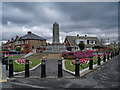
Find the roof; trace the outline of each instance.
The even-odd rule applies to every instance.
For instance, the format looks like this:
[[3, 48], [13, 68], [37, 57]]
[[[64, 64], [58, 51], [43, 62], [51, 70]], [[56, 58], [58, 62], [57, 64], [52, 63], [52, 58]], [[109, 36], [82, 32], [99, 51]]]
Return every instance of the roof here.
[[85, 36], [87, 37], [83, 36], [66, 36], [66, 38], [69, 42], [71, 46], [78, 46], [75, 40], [77, 39], [81, 39], [94, 40], [98, 41], [99, 44], [101, 44], [97, 37], [91, 37]]
[[35, 34], [31, 33], [32, 34], [27, 34], [19, 38], [21, 39], [18, 40], [47, 40]]

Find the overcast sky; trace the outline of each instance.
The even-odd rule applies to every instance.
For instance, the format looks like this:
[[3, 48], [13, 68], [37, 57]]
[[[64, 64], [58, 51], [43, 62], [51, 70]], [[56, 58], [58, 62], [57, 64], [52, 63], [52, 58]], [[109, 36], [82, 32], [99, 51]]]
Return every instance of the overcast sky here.
[[63, 39], [68, 35], [76, 36], [78, 34], [81, 36], [87, 35], [90, 36], [96, 36], [100, 39], [110, 39], [110, 41], [116, 40], [118, 36], [118, 6], [117, 2], [91, 2], [53, 2], [46, 3], [40, 2], [14, 2], [3, 2], [2, 5], [2, 40], [5, 41], [15, 37], [16, 35], [21, 36], [25, 35], [28, 32], [26, 31], [31, 31], [36, 34], [46, 39], [48, 40], [46, 41], [52, 42], [52, 33], [53, 23], [55, 22], [59, 23], [60, 29], [60, 40], [61, 42], [65, 40]]

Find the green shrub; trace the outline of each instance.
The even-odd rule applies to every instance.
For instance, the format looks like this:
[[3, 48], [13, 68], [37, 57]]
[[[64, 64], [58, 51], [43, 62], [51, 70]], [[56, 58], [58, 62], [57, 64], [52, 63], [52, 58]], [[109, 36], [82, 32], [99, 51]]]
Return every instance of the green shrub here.
[[21, 47], [16, 47], [16, 51], [21, 51]]

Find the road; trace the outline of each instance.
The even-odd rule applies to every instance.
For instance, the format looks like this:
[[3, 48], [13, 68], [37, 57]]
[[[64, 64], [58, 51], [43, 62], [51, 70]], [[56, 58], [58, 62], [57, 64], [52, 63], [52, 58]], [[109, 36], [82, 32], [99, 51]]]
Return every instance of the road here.
[[[46, 60], [46, 76], [49, 77], [57, 77], [58, 75], [58, 60]], [[31, 77], [38, 76], [40, 77], [41, 75], [41, 65], [39, 66], [35, 69], [30, 71], [30, 75]], [[74, 76], [72, 75], [71, 74], [64, 71], [63, 72], [63, 76], [67, 77], [68, 76]], [[22, 73], [18, 75], [16, 76], [23, 76], [26, 74]]]

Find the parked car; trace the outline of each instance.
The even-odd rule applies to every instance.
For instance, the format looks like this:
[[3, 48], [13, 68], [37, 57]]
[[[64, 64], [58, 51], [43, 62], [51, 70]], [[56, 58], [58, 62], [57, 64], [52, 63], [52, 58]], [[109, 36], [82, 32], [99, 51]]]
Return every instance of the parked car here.
[[9, 54], [9, 51], [2, 51], [2, 54]]
[[20, 52], [15, 50], [9, 50], [9, 54], [20, 54]]

